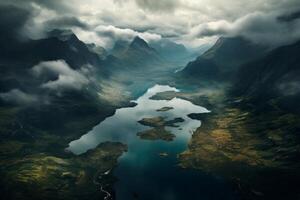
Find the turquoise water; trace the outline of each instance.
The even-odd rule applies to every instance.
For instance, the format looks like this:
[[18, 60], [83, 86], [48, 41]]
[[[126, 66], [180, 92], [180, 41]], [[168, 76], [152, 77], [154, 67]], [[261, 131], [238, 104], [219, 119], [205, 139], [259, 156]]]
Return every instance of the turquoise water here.
[[[185, 150], [193, 132], [201, 125], [201, 121], [190, 119], [187, 115], [191, 113], [205, 113], [209, 112], [206, 108], [192, 104], [191, 102], [178, 98], [174, 98], [171, 100], [152, 100], [149, 98], [159, 92], [170, 91], [179, 92], [176, 88], [168, 86], [156, 85], [147, 90], [144, 94], [135, 101], [138, 104], [134, 107], [118, 109], [114, 115], [106, 119], [80, 138], [70, 143], [68, 149], [77, 155], [85, 152], [90, 149], [95, 148], [99, 143], [107, 141], [117, 141], [128, 145], [128, 151], [119, 159], [117, 168], [114, 171], [114, 175], [118, 178], [118, 182], [114, 186], [117, 200], [141, 199], [146, 200], [174, 200], [203, 199], [235, 199], [234, 193], [231, 189], [230, 185], [220, 178], [212, 176], [197, 170], [184, 170], [178, 167], [177, 155]], [[172, 142], [162, 141], [149, 141], [140, 139], [136, 134], [141, 131], [151, 128], [138, 123], [140, 119], [161, 116], [169, 120], [179, 117], [183, 118], [184, 122], [178, 123], [179, 127], [167, 127], [165, 128], [177, 136]], [[174, 109], [163, 112], [155, 111], [163, 107], [173, 107]], [[164, 152], [168, 153], [168, 157], [160, 157], [158, 154]]]

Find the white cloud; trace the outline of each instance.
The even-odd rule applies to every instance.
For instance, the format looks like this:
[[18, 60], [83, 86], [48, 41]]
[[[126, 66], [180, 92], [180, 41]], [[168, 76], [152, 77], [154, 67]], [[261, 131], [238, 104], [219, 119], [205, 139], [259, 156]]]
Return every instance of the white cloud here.
[[160, 35], [146, 32], [139, 32], [126, 28], [124, 29], [115, 27], [111, 25], [107, 26], [102, 26], [102, 25], [95, 28], [95, 32], [102, 38], [107, 38], [105, 39], [111, 40], [111, 42], [118, 40], [125, 40], [129, 41], [133, 39], [136, 36], [138, 36], [144, 39], [149, 42], [150, 41], [162, 39]]
[[[99, 45], [106, 46], [111, 45], [113, 39], [125, 37], [129, 37], [136, 32], [143, 35], [146, 40], [154, 35], [159, 36], [170, 37], [175, 41], [184, 43], [190, 46], [196, 46], [215, 39], [214, 33], [228, 32], [238, 34], [239, 30], [242, 34], [249, 33], [251, 18], [259, 21], [251, 21], [254, 23], [261, 23], [265, 20], [267, 28], [269, 23], [279, 27], [272, 30], [288, 29], [291, 37], [293, 38], [295, 29], [274, 22], [277, 16], [300, 10], [300, 0], [255, 0], [251, 1], [247, 0], [149, 0], [77, 0], [60, 1], [17, 0], [10, 0], [13, 2], [34, 2], [33, 10], [37, 10], [34, 19], [29, 25], [32, 35], [41, 31], [45, 21], [58, 19], [67, 13], [70, 18], [75, 17], [81, 22], [87, 25], [88, 29], [78, 27], [74, 29], [80, 39], [85, 41], [98, 43]], [[96, 33], [98, 28], [99, 33], [113, 33], [114, 38], [108, 38]], [[264, 29], [260, 34], [257, 29], [254, 35], [252, 34], [254, 40], [257, 35], [259, 40], [264, 33]], [[285, 36], [286, 31], [279, 31], [274, 39]], [[263, 13], [264, 18], [254, 17], [258, 13]], [[63, 23], [57, 23], [62, 26], [57, 28], [64, 28]], [[245, 20], [249, 22], [247, 27]], [[267, 33], [266, 39], [270, 38]], [[299, 28], [298, 23], [295, 27]], [[239, 26], [247, 30], [239, 28]]]
[[52, 61], [42, 62], [32, 68], [33, 73], [37, 76], [41, 76], [44, 73], [53, 73], [57, 75], [57, 79], [55, 80], [51, 80], [47, 82], [42, 84], [41, 87], [50, 89], [55, 90], [61, 90], [70, 89], [79, 90], [86, 86], [89, 82], [88, 78], [82, 72], [71, 69], [69, 65], [64, 61], [63, 60], [59, 60], [57, 61]]
[[18, 89], [13, 89], [8, 92], [4, 93], [0, 93], [0, 98], [5, 101], [11, 103], [22, 105], [26, 105], [34, 103], [38, 101], [38, 100], [36, 96], [25, 93], [22, 91]]
[[278, 20], [278, 16], [276, 13], [272, 13], [268, 14], [259, 12], [255, 12], [238, 19], [232, 23], [225, 20], [223, 20], [202, 24], [194, 28], [192, 32], [195, 36], [200, 37], [208, 37], [216, 35], [235, 36], [243, 36], [253, 41], [258, 43], [263, 44], [270, 46], [277, 46], [293, 42], [300, 39], [300, 19], [296, 19], [290, 22], [283, 22]]

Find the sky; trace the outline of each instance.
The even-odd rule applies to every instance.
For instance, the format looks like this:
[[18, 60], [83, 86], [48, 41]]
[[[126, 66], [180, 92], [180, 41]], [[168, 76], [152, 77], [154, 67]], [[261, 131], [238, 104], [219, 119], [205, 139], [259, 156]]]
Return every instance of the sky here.
[[189, 48], [195, 48], [205, 44], [212, 43], [221, 36], [233, 37], [236, 36], [243, 36], [255, 42], [273, 46], [277, 46], [290, 43], [300, 39], [300, 0], [294, 0], [182, 0], [64, 0], [9, 0], [11, 1], [0, 0], [0, 23], [2, 31], [12, 32], [22, 38], [39, 38], [44, 37], [46, 32], [56, 28], [73, 30], [80, 39], [86, 42], [92, 42], [96, 44], [110, 49], [116, 40], [132, 40], [135, 36], [139, 36], [148, 41], [158, 40], [165, 38], [183, 44]]

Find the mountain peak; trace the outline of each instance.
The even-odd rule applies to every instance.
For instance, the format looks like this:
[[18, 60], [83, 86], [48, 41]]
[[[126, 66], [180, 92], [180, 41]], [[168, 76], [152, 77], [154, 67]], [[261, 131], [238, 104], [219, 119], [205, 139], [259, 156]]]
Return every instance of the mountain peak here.
[[250, 41], [241, 37], [220, 37], [213, 46], [204, 53], [198, 57], [195, 61], [189, 63], [185, 69], [182, 72], [186, 74], [193, 75], [197, 74], [209, 79], [214, 79], [231, 76], [232, 74], [236, 73], [239, 67], [244, 64], [252, 60], [254, 60], [265, 53], [267, 50], [265, 47], [258, 44], [253, 43]]
[[149, 44], [144, 40], [138, 36], [136, 36], [133, 40], [130, 45], [130, 47], [142, 47], [151, 48], [147, 45]]
[[77, 36], [74, 34], [72, 30], [68, 29], [63, 30], [61, 29], [55, 29], [53, 30], [48, 32], [48, 37], [53, 37], [57, 38], [62, 41], [66, 41], [72, 39], [78, 40]]

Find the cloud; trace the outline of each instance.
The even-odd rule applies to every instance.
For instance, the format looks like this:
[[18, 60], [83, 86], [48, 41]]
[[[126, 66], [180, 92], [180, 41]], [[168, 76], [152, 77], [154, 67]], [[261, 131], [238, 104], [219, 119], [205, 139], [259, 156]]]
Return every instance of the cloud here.
[[74, 8], [74, 4], [72, 4], [72, 0], [71, 0], [67, 3], [66, 1], [56, 0], [15, 0], [11, 0], [6, 2], [8, 4], [14, 5], [25, 9], [30, 9], [34, 8], [31, 6], [34, 4], [39, 6], [40, 7], [57, 12], [58, 13], [69, 13], [75, 11]]
[[17, 39], [20, 37], [20, 33], [25, 24], [29, 19], [31, 14], [30, 13], [30, 12], [24, 9], [11, 5], [1, 5], [0, 3], [0, 40], [5, 40], [9, 38], [13, 39]]
[[217, 35], [230, 36], [243, 36], [257, 43], [264, 44], [273, 47], [293, 42], [300, 39], [300, 21], [298, 17], [293, 20], [285, 21], [279, 20], [277, 15], [273, 13], [267, 14], [259, 12], [255, 12], [245, 16], [231, 23], [225, 20], [223, 20], [202, 24], [194, 28], [194, 34], [198, 37], [208, 37]]
[[220, 35], [228, 33], [231, 28], [231, 24], [228, 22], [224, 20], [222, 20], [218, 21], [205, 23], [195, 27], [194, 28], [192, 31], [192, 35], [193, 34], [197, 37], [208, 37], [216, 35]]
[[128, 28], [124, 29], [116, 27], [109, 25], [111, 26], [98, 26], [95, 30], [98, 36], [106, 38], [107, 38], [112, 41], [109, 41], [112, 43], [117, 40], [123, 40], [130, 41], [136, 36], [138, 36], [144, 39], [149, 42], [150, 41], [156, 40], [160, 40], [161, 39], [161, 35], [145, 32], [138, 32]]
[[288, 22], [293, 21], [300, 18], [300, 10], [296, 11], [291, 13], [285, 14], [281, 16], [280, 15], [277, 19], [282, 22]]
[[42, 62], [32, 68], [32, 72], [38, 77], [39, 77], [46, 73], [47, 74], [51, 73], [56, 75], [58, 77], [54, 80], [50, 80], [47, 82], [42, 84], [41, 87], [53, 90], [64, 90], [68, 89], [79, 90], [88, 85], [89, 81], [88, 79], [83, 72], [78, 71], [71, 69], [69, 65], [64, 61], [63, 60], [60, 60], [56, 61], [52, 61]]
[[155, 12], [170, 11], [174, 11], [177, 6], [179, 5], [180, 1], [176, 0], [135, 0], [136, 4], [141, 8], [147, 10]]
[[0, 93], [0, 98], [5, 101], [9, 103], [11, 103], [21, 105], [26, 105], [30, 104], [35, 103], [39, 100], [38, 99], [35, 95], [32, 95], [25, 93], [18, 89], [14, 89], [10, 91], [5, 93]]
[[127, 89], [121, 84], [116, 81], [111, 80], [109, 81], [102, 80], [101, 83], [101, 91], [99, 92], [98, 93], [99, 98], [110, 103], [112, 105], [119, 105], [125, 102], [131, 101], [130, 100], [131, 96], [132, 97], [130, 92], [125, 90]]
[[46, 26], [52, 29], [59, 28], [67, 28], [78, 27], [84, 29], [88, 29], [89, 27], [89, 25], [88, 24], [73, 16], [62, 16], [46, 21], [45, 24]]
[[[224, 35], [245, 35], [254, 40], [261, 42], [267, 39], [267, 43], [277, 42], [280, 37], [285, 39], [280, 39], [280, 43], [286, 43], [290, 37], [293, 42], [295, 39], [299, 28], [296, 22], [299, 15], [300, 5], [299, 0], [258, 0], [254, 1], [242, 0], [203, 0], [199, 1], [193, 0], [96, 0], [70, 0], [66, 1], [56, 0], [9, 0], [7, 4], [26, 10], [30, 15], [30, 20], [27, 20], [25, 31], [30, 38], [35, 38], [42, 37], [45, 30], [53, 27], [66, 28], [71, 28], [78, 36], [78, 37], [86, 42], [93, 42], [103, 46], [110, 46], [114, 39], [123, 38], [130, 38], [134, 35], [139, 34], [144, 34], [144, 39], [150, 39], [154, 35], [171, 38], [176, 42], [184, 43], [191, 47], [195, 47], [205, 43], [209, 43], [215, 40], [217, 36]], [[268, 28], [273, 32], [280, 30], [272, 37], [264, 30]], [[19, 17], [20, 21], [27, 18]], [[11, 14], [15, 12], [2, 12]], [[287, 31], [283, 31], [279, 29], [284, 29]], [[286, 32], [289, 33], [286, 38]], [[261, 14], [265, 16], [258, 16]]]
[[[46, 36], [45, 32], [49, 31], [49, 28], [64, 27], [79, 26], [82, 28], [86, 28], [85, 23], [80, 21], [79, 18], [76, 23], [76, 17], [71, 17], [78, 13], [71, 2], [71, 0], [67, 3], [65, 1], [55, 0], [47, 1], [49, 0], [12, 0], [0, 2], [0, 26], [1, 31], [0, 36], [6, 35], [10, 35], [10, 38], [15, 35], [15, 39], [24, 39], [29, 38], [36, 39]], [[64, 15], [68, 12], [68, 16]]]
[[290, 80], [292, 81], [284, 82], [278, 85], [278, 88], [281, 93], [286, 96], [295, 95], [296, 95], [300, 94], [300, 81], [298, 80]]

